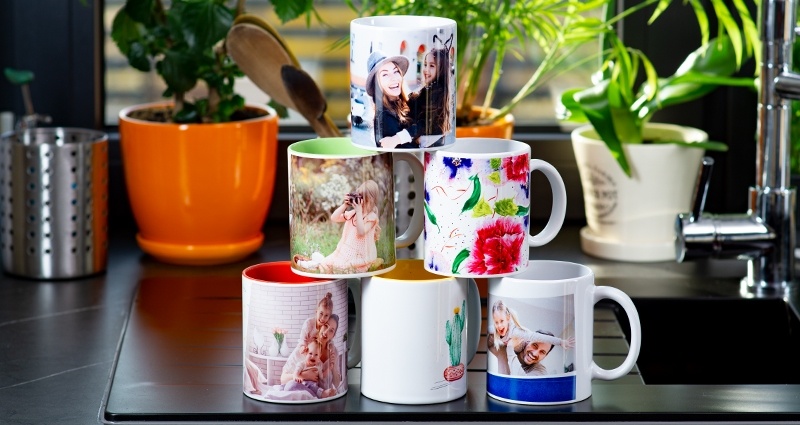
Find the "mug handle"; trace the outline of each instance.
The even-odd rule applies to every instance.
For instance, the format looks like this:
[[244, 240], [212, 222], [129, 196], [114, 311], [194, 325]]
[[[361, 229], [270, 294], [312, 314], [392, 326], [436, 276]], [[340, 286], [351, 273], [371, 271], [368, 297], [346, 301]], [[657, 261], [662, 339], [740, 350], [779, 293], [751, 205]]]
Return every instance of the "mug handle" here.
[[627, 374], [634, 366], [640, 352], [641, 336], [641, 328], [640, 321], [637, 309], [628, 295], [616, 288], [605, 286], [599, 286], [594, 289], [593, 305], [602, 299], [610, 299], [620, 304], [625, 311], [627, 315], [631, 330], [631, 336], [630, 349], [627, 356], [621, 365], [611, 370], [601, 369], [593, 360], [591, 364], [591, 369], [592, 379], [609, 380], [617, 379]]
[[[349, 290], [352, 294], [354, 299], [354, 303], [356, 310], [354, 315], [356, 318], [354, 330], [352, 334], [352, 339], [348, 338], [347, 357], [347, 368], [349, 369], [355, 367], [361, 360], [361, 337], [360, 333], [361, 325], [359, 316], [361, 305], [361, 288], [360, 279], [356, 278], [351, 278], [347, 280]], [[348, 319], [348, 329], [352, 325]]]
[[480, 338], [481, 325], [482, 325], [481, 303], [479, 291], [475, 280], [469, 277], [467, 284], [468, 285], [467, 324], [468, 333], [467, 338], [467, 350], [468, 360], [466, 364], [469, 365], [472, 361], [477, 352]]
[[413, 201], [414, 211], [407, 229], [404, 233], [396, 238], [395, 245], [398, 248], [404, 248], [409, 246], [415, 242], [419, 237], [423, 228], [423, 222], [424, 196], [421, 195], [424, 193], [423, 179], [424, 171], [422, 163], [416, 155], [408, 152], [396, 152], [392, 154], [394, 165], [399, 161], [404, 161], [410, 166], [414, 179], [412, 186], [414, 192], [418, 194]]
[[553, 196], [553, 202], [550, 217], [544, 229], [536, 235], [528, 235], [528, 245], [531, 247], [541, 246], [553, 240], [562, 227], [566, 213], [566, 205], [567, 197], [564, 183], [562, 178], [556, 169], [550, 164], [544, 161], [536, 159], [530, 159], [530, 171], [540, 170], [547, 178], [550, 184]]

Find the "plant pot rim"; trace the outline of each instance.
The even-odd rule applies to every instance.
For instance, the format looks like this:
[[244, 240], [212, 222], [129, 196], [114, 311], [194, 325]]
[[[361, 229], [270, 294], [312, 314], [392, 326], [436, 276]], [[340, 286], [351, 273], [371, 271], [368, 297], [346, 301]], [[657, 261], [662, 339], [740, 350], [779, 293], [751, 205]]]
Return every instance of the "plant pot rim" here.
[[180, 126], [193, 126], [197, 125], [208, 126], [224, 126], [234, 124], [239, 124], [267, 120], [278, 120], [278, 115], [276, 111], [269, 106], [249, 103], [244, 107], [260, 110], [267, 112], [267, 114], [262, 116], [243, 120], [215, 123], [172, 123], [142, 120], [128, 116], [132, 111], [171, 106], [173, 105], [173, 101], [159, 101], [133, 105], [125, 108], [120, 111], [118, 117], [120, 121], [125, 121], [142, 125], [165, 126], [173, 127]]
[[[645, 133], [650, 132], [673, 132], [685, 135], [682, 139], [687, 142], [699, 142], [708, 140], [708, 134], [704, 131], [695, 127], [665, 123], [649, 123], [645, 125]], [[600, 139], [591, 123], [577, 128], [571, 132], [571, 138], [574, 143], [596, 144], [605, 146], [605, 142]], [[628, 149], [654, 149], [658, 148], [667, 149], [683, 148], [685, 147], [670, 143], [663, 143], [639, 144], [623, 143], [623, 148]]]
[[[494, 127], [508, 125], [512, 125], [516, 122], [513, 114], [510, 112], [486, 124], [478, 124], [478, 120], [471, 120], [465, 124], [459, 124], [459, 127], [469, 128], [474, 127]], [[500, 109], [494, 107], [485, 108], [477, 105], [472, 105], [469, 117], [471, 118], [475, 117], [483, 111], [485, 110], [495, 112]]]

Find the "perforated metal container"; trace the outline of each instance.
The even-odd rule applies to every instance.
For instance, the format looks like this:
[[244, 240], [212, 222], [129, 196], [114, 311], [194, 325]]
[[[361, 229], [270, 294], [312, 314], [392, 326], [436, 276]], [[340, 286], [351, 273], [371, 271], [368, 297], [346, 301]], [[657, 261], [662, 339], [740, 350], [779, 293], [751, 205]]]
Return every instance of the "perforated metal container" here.
[[104, 271], [107, 265], [108, 203], [108, 136], [100, 131], [74, 128], [37, 128], [4, 133], [0, 139], [0, 249], [3, 267], [7, 273], [37, 279], [66, 279], [87, 276]]

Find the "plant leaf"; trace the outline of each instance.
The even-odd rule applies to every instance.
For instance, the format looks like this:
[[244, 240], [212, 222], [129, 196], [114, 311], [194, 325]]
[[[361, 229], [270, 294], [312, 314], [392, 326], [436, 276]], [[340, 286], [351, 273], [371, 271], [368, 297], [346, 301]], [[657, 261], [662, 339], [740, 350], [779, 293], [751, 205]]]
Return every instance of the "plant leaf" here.
[[156, 4], [155, 0], [127, 0], [123, 7], [126, 13], [133, 21], [141, 23], [148, 26], [152, 25]]
[[454, 259], [453, 265], [451, 270], [453, 274], [458, 274], [458, 270], [462, 262], [469, 257], [470, 253], [468, 249], [464, 249], [458, 253]]
[[300, 16], [305, 15], [310, 15], [313, 10], [313, 0], [270, 0], [274, 8], [274, 11], [283, 24], [295, 19]]
[[581, 107], [585, 115], [592, 125], [600, 137], [606, 144], [612, 155], [618, 162], [625, 173], [629, 176], [631, 175], [631, 170], [626, 158], [622, 147], [622, 143], [617, 136], [613, 122], [612, 113], [607, 94], [610, 81], [605, 80], [594, 86], [586, 89], [575, 94], [575, 99]]
[[15, 85], [23, 85], [31, 83], [34, 79], [34, 72], [27, 70], [20, 70], [9, 68], [5, 68], [4, 71], [5, 76], [8, 81]]
[[219, 1], [211, 0], [175, 0], [169, 14], [173, 17], [180, 17], [177, 22], [184, 39], [190, 49], [199, 52], [210, 48], [226, 36], [233, 23], [234, 16], [232, 11]]
[[188, 53], [177, 51], [167, 51], [161, 61], [157, 63], [157, 68], [159, 75], [161, 75], [167, 85], [173, 92], [178, 93], [189, 91], [196, 85], [197, 79], [196, 74], [197, 64], [193, 61], [194, 56]]
[[710, 151], [715, 151], [724, 152], [728, 151], [728, 146], [722, 142], [710, 141], [693, 141], [671, 140], [653, 140], [652, 143], [665, 144], [674, 144], [686, 147], [693, 148], [697, 148], [704, 149]]

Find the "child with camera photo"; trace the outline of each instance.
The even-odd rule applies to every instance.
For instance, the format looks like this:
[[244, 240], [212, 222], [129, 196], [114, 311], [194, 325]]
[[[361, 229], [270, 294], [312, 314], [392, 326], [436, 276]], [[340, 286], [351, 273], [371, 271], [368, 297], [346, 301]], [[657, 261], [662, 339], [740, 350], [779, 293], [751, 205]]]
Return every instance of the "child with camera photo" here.
[[310, 260], [298, 260], [297, 264], [305, 270], [316, 270], [322, 273], [362, 273], [368, 271], [377, 258], [377, 248], [376, 241], [380, 238], [381, 229], [379, 222], [378, 200], [380, 196], [380, 190], [378, 184], [372, 180], [367, 180], [354, 191], [346, 195], [341, 205], [334, 210], [330, 218], [331, 223], [343, 224], [342, 235], [335, 250], [327, 257], [318, 252], [312, 253]]

